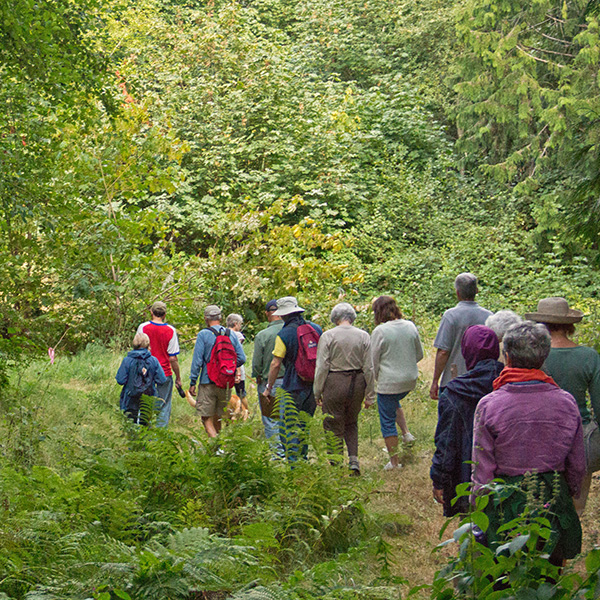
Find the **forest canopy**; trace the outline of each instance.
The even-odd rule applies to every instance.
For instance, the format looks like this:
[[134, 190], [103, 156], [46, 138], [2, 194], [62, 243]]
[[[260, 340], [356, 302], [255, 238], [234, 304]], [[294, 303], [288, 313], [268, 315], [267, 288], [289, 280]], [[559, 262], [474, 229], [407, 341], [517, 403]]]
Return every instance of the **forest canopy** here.
[[529, 308], [543, 295], [565, 295], [595, 315], [600, 170], [598, 166], [598, 11], [595, 3], [545, 0], [527, 6], [511, 0], [449, 3], [400, 0], [127, 1], [21, 0], [0, 6], [0, 93], [5, 110], [0, 112], [0, 248], [2, 333], [0, 348], [8, 361], [24, 351], [42, 351], [61, 340], [64, 350], [75, 351], [92, 341], [123, 343], [154, 299], [170, 303], [170, 319], [185, 332], [194, 333], [206, 303], [216, 303], [254, 319], [269, 298], [293, 293], [314, 314], [323, 313], [340, 297], [366, 309], [374, 294], [393, 293], [412, 314], [436, 315], [454, 301], [451, 283], [457, 271], [471, 270], [480, 276], [483, 297], [490, 308]]

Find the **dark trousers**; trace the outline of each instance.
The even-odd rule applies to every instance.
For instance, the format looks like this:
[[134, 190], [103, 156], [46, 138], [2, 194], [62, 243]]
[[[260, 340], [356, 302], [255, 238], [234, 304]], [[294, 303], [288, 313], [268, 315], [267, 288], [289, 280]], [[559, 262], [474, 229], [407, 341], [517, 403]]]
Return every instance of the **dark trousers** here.
[[316, 404], [312, 386], [303, 389], [287, 392], [279, 397], [280, 421], [280, 439], [286, 457], [289, 462], [296, 462], [299, 458], [306, 459], [308, 452], [307, 427], [308, 419], [313, 416], [316, 409]]
[[334, 437], [333, 448], [336, 453], [343, 453], [343, 445], [345, 440], [349, 456], [358, 456], [358, 416], [360, 412], [366, 389], [366, 382], [362, 371], [343, 371], [341, 372], [329, 372], [323, 388], [322, 398], [323, 402], [322, 410], [326, 416], [323, 423], [325, 431], [331, 432]]

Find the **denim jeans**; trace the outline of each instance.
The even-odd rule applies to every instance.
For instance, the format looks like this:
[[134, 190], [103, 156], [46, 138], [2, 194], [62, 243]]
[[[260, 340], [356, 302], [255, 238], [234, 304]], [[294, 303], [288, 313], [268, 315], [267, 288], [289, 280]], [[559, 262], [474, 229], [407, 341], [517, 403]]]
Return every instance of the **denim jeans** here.
[[380, 426], [383, 437], [396, 437], [398, 434], [396, 424], [396, 412], [400, 405], [400, 401], [410, 392], [402, 392], [404, 393], [390, 394], [377, 394], [377, 403], [380, 420]]
[[156, 420], [156, 427], [166, 428], [169, 423], [171, 413], [173, 384], [173, 376], [170, 376], [165, 383], [156, 386], [158, 399], [155, 404], [155, 410], [158, 414]]

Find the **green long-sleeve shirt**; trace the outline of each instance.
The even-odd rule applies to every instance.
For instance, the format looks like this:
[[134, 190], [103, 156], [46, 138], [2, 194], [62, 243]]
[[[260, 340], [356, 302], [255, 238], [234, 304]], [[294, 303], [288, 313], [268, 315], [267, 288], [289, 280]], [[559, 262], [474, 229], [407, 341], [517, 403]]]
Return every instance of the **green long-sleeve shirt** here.
[[[284, 324], [283, 320], [276, 320], [270, 322], [267, 327], [256, 335], [254, 345], [254, 350], [252, 362], [252, 377], [256, 379], [260, 377], [263, 382], [268, 381], [269, 369], [273, 357], [272, 353], [275, 345], [276, 338]], [[282, 365], [278, 377], [283, 377], [284, 369]]]
[[593, 419], [587, 403], [588, 393], [596, 422], [600, 422], [600, 356], [594, 349], [584, 346], [577, 346], [568, 348], [552, 348], [549, 355], [544, 364], [544, 370], [554, 379], [558, 386], [571, 394], [577, 402], [584, 425]]

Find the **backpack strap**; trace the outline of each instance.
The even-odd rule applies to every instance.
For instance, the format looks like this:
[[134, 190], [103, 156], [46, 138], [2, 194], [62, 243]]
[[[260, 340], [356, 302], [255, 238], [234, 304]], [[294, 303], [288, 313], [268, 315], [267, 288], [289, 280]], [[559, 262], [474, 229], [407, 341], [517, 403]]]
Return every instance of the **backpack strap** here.
[[[211, 327], [207, 327], [206, 329], [211, 331], [215, 336], [216, 337], [218, 337], [218, 335], [222, 335], [222, 334], [217, 331], [214, 327], [210, 326]], [[231, 338], [231, 333], [230, 335], [231, 330], [229, 328], [225, 328], [225, 332], [223, 335], [227, 335], [227, 337]]]

